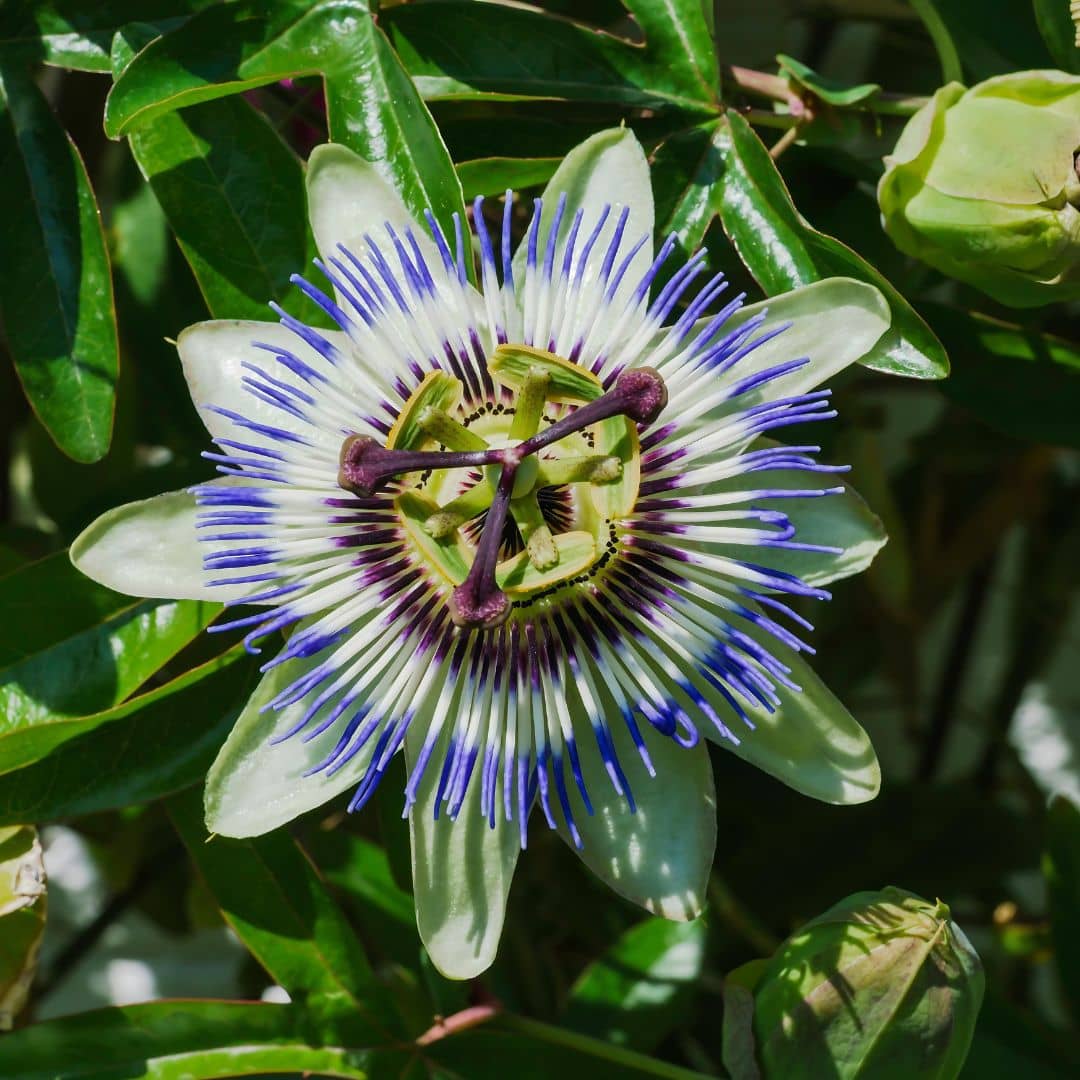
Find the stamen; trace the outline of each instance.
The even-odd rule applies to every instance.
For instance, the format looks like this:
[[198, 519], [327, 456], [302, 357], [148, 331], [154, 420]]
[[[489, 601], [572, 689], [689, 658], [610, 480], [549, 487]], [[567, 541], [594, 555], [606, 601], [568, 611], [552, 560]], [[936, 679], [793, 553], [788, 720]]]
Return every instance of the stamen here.
[[620, 479], [623, 469], [622, 462], [618, 457], [611, 455], [575, 455], [554, 459], [545, 459], [539, 463], [537, 487], [556, 486], [581, 482], [594, 483], [611, 482]]
[[439, 539], [455, 531], [460, 525], [484, 512], [491, 505], [493, 494], [490, 485], [485, 482], [479, 482], [446, 504], [426, 519], [423, 526], [426, 532], [435, 539]]
[[534, 365], [527, 373], [521, 390], [515, 404], [515, 413], [509, 433], [510, 439], [523, 440], [537, 434], [551, 382], [550, 375], [542, 368]]
[[559, 562], [559, 553], [536, 496], [533, 492], [523, 497], [513, 499], [510, 508], [515, 522], [524, 541], [530, 562], [538, 570], [549, 570]]
[[430, 436], [451, 450], [460, 451], [475, 451], [487, 449], [488, 445], [484, 439], [470, 430], [447, 413], [432, 406], [423, 410], [417, 420], [418, 425]]

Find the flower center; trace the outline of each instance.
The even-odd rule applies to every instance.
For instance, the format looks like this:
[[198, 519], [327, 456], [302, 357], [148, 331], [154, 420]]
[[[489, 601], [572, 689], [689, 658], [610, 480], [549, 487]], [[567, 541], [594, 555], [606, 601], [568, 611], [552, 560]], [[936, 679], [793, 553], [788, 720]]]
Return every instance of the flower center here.
[[[613, 523], [628, 513], [636, 501], [640, 471], [637, 426], [652, 423], [668, 399], [662, 376], [648, 367], [624, 370], [606, 392], [595, 375], [550, 352], [519, 345], [500, 345], [488, 361], [491, 377], [511, 395], [511, 403], [490, 401], [468, 415], [462, 414], [463, 386], [442, 370], [429, 373], [404, 404], [384, 446], [369, 436], [352, 435], [343, 442], [340, 458], [339, 486], [367, 498], [393, 478], [400, 486], [394, 506], [420, 558], [454, 587], [448, 603], [454, 623], [465, 628], [493, 628], [508, 619], [513, 605], [530, 603], [556, 586], [589, 571], [605, 556]], [[506, 558], [506, 531], [515, 530], [525, 549]], [[566, 491], [571, 511], [555, 514], [552, 493]]]

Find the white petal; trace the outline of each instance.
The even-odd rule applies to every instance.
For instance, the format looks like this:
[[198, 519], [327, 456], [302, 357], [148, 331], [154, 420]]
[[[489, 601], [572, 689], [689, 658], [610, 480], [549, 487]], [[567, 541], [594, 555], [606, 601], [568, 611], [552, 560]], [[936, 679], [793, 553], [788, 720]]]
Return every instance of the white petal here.
[[[413, 887], [419, 933], [437, 969], [450, 979], [467, 979], [479, 975], [493, 963], [499, 943], [510, 885], [520, 850], [518, 824], [506, 822], [500, 809], [492, 829], [480, 811], [481, 784], [474, 776], [457, 819], [453, 822], [443, 813], [437, 821], [432, 817], [442, 761], [437, 751], [427, 768], [410, 815]], [[426, 732], [412, 729], [406, 740], [406, 754], [411, 767]]]
[[622, 721], [612, 723], [614, 743], [638, 808], [632, 814], [625, 799], [615, 792], [591, 739], [581, 739], [582, 768], [595, 814], [586, 814], [575, 791], [575, 818], [584, 846], [576, 852], [586, 865], [620, 895], [665, 918], [682, 921], [694, 918], [703, 910], [716, 841], [716, 799], [709, 757], [704, 743], [686, 749], [642, 723], [641, 728], [657, 775], [649, 776]]
[[[652, 236], [654, 225], [654, 206], [649, 167], [643, 151], [633, 132], [625, 128], [615, 128], [596, 133], [568, 153], [544, 189], [541, 222], [541, 235], [545, 236], [557, 206], [560, 195], [565, 193], [567, 198], [560, 233], [564, 240], [578, 208], [584, 211], [582, 229], [586, 237], [606, 205], [612, 206], [612, 213], [607, 228], [590, 256], [590, 264], [601, 262], [619, 207], [628, 207], [630, 211], [623, 243], [625, 252], [644, 235], [649, 238], [628, 269], [625, 281], [635, 283], [641, 279], [653, 259]], [[515, 279], [521, 281], [526, 258], [526, 246], [523, 242], [514, 255]]]
[[308, 161], [306, 180], [310, 219], [317, 247], [324, 261], [339, 255], [337, 247], [340, 243], [359, 257], [365, 249], [364, 236], [369, 233], [381, 246], [386, 240], [385, 224], [389, 223], [400, 234], [410, 227], [416, 235], [430, 266], [435, 267], [441, 264], [426, 227], [418, 224], [409, 212], [395, 189], [380, 174], [376, 166], [340, 144], [323, 144], [314, 149]]
[[70, 560], [82, 573], [116, 591], [134, 596], [223, 602], [250, 593], [252, 586], [208, 586], [211, 577], [203, 570], [202, 559], [206, 549], [196, 538], [196, 497], [185, 491], [176, 491], [118, 507], [99, 517], [78, 536], [70, 548]]
[[790, 679], [801, 688], [798, 692], [778, 685], [776, 691], [782, 705], [773, 713], [743, 704], [756, 727], [749, 731], [704, 679], [695, 678], [695, 683], [741, 741], [738, 747], [719, 737], [711, 725], [703, 724], [702, 731], [731, 751], [801, 793], [831, 804], [858, 804], [876, 797], [880, 786], [880, 770], [875, 751], [865, 731], [801, 658], [766, 633], [752, 629], [745, 629], [791, 670]]
[[[748, 406], [763, 401], [800, 395], [828, 382], [839, 372], [869, 353], [891, 324], [891, 313], [885, 297], [873, 286], [847, 278], [830, 278], [742, 308], [725, 325], [725, 331], [736, 328], [761, 312], [767, 312], [767, 320], [759, 334], [784, 323], [792, 325], [739, 360], [726, 376], [734, 382], [788, 361], [809, 357], [808, 364], [738, 397], [737, 405]], [[697, 322], [696, 328], [704, 328], [708, 319]]]
[[[838, 548], [839, 552], [818, 552], [777, 548], [751, 554], [745, 546], [717, 544], [708, 546], [711, 552], [740, 560], [746, 559], [798, 577], [806, 584], [817, 587], [860, 573], [869, 566], [888, 538], [881, 521], [852, 487], [841, 484], [836, 476], [783, 469], [760, 471], [733, 477], [708, 486], [707, 493], [744, 490], [751, 486], [763, 489], [809, 490], [843, 487], [842, 493], [800, 498], [756, 498], [753, 505], [785, 513], [797, 530], [793, 540], [801, 543]], [[752, 448], [780, 445], [771, 440], [759, 439]]]
[[[249, 373], [242, 367], [243, 361], [254, 362], [272, 375], [279, 375], [272, 354], [253, 345], [256, 341], [287, 350], [317, 370], [325, 370], [329, 365], [317, 352], [291, 331], [276, 323], [238, 320], [214, 320], [193, 324], [180, 333], [177, 346], [190, 394], [211, 436], [236, 436], [238, 429], [231, 421], [206, 407], [213, 406], [233, 411], [254, 422], [307, 435], [311, 435], [311, 427], [289, 413], [245, 389], [241, 379]], [[319, 330], [332, 345], [344, 351], [349, 349], [346, 336], [340, 331]], [[295, 384], [298, 380], [291, 375], [285, 379]]]
[[[332, 775], [321, 772], [305, 777], [303, 772], [325, 760], [338, 741], [349, 713], [309, 742], [302, 741], [302, 733], [274, 745], [270, 740], [294, 727], [312, 700], [310, 694], [285, 709], [261, 711], [262, 707], [293, 682], [318, 665], [326, 657], [318, 656], [310, 659], [288, 661], [263, 676], [208, 773], [204, 797], [207, 829], [212, 833], [235, 837], [259, 836], [319, 806], [358, 783], [372, 755], [376, 739], [372, 739], [348, 764]], [[315, 729], [328, 706], [310, 722], [309, 729]]]

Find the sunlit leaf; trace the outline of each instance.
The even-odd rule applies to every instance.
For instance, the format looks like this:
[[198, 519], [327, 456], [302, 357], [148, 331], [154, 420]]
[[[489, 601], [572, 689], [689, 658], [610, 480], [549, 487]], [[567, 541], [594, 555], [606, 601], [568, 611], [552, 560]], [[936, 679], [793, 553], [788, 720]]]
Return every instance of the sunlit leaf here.
[[571, 989], [562, 1021], [567, 1027], [639, 1050], [651, 1050], [683, 1020], [703, 965], [706, 933], [703, 920], [681, 923], [654, 918], [634, 926], [582, 972]]
[[291, 996], [319, 999], [333, 1010], [353, 1014], [357, 1029], [373, 1040], [387, 1038], [388, 1009], [373, 993], [373, 974], [358, 939], [298, 845], [283, 832], [249, 841], [208, 836], [203, 824], [201, 792], [195, 790], [170, 798], [167, 808], [192, 858], [231, 927], [268, 972]]
[[0, 824], [27, 820], [54, 821], [156, 800], [201, 781], [254, 684], [256, 673], [253, 662], [239, 646], [112, 710], [75, 725], [84, 731], [39, 761], [0, 776]]
[[0, 580], [0, 607], [5, 611], [9, 629], [0, 635], [0, 774], [37, 760], [67, 740], [120, 715], [112, 708], [122, 702], [207, 626], [220, 610], [218, 603], [138, 601], [115, 594], [84, 577], [69, 564], [65, 553], [15, 571]]

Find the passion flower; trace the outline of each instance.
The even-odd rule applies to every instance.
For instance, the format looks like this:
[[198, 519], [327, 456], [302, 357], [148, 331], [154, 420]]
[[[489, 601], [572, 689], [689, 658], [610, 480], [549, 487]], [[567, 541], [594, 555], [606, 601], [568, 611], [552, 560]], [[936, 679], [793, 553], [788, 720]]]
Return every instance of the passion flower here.
[[[287, 635], [214, 764], [206, 784], [207, 827], [232, 837], [263, 833], [351, 788], [351, 811], [367, 802], [397, 752], [405, 752], [418, 928], [437, 965], [450, 976], [471, 977], [494, 958], [511, 877], [534, 807], [616, 891], [671, 919], [699, 913], [716, 839], [716, 806], [704, 735], [812, 797], [856, 803], [877, 793], [878, 765], [865, 733], [804, 664], [808, 624], [788, 601], [826, 598], [822, 584], [865, 567], [884, 540], [879, 523], [807, 445], [778, 445], [764, 437], [834, 415], [821, 382], [867, 352], [889, 325], [888, 306], [873, 287], [837, 278], [773, 301], [775, 320], [731, 297], [700, 253], [654, 288], [675, 242], [652, 251], [653, 212], [647, 161], [630, 132], [601, 132], [571, 153], [549, 184], [515, 253], [511, 194], [490, 223], [481, 198], [448, 238], [430, 214], [420, 226], [373, 166], [338, 145], [317, 148], [308, 165], [308, 195], [324, 288], [294, 279], [338, 329], [315, 329], [277, 309], [280, 323], [206, 322], [186, 329], [177, 342], [188, 384], [218, 449], [208, 455], [223, 477], [105, 514], [72, 547], [74, 563], [94, 578], [131, 594], [221, 600], [250, 610], [214, 629], [242, 629], [253, 652]], [[480, 289], [469, 284], [475, 242]]]

